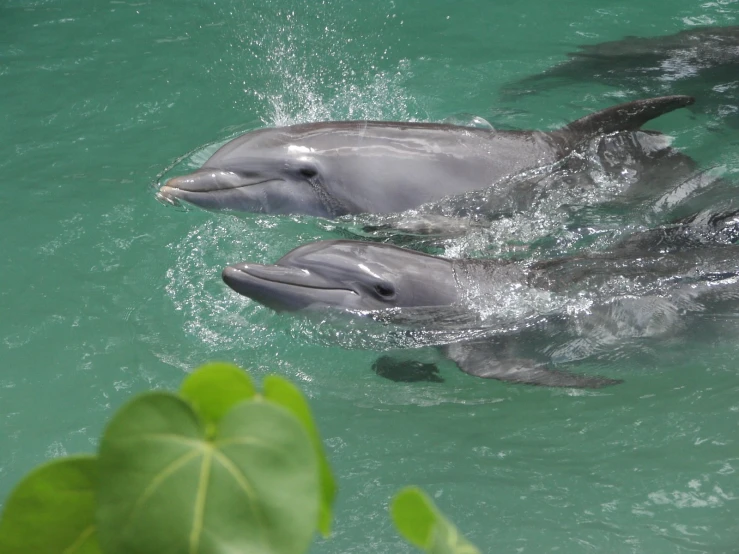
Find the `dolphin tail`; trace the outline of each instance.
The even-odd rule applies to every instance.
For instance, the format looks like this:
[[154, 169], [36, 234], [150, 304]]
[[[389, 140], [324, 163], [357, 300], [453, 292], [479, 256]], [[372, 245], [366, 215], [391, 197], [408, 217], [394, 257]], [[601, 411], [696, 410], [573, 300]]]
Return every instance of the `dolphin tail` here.
[[446, 355], [457, 364], [462, 371], [474, 376], [516, 383], [542, 386], [584, 388], [595, 389], [618, 384], [624, 381], [597, 376], [591, 376], [575, 374], [564, 371], [547, 369], [546, 364], [537, 363], [533, 360], [516, 358], [502, 359], [496, 359], [495, 354], [499, 349], [495, 343], [485, 342], [469, 342], [449, 345], [445, 349]]
[[696, 98], [683, 95], [674, 95], [661, 97], [639, 100], [618, 105], [590, 114], [573, 122], [561, 129], [561, 132], [576, 134], [580, 137], [587, 138], [619, 131], [633, 131], [638, 129], [648, 121], [679, 108], [685, 107], [694, 103]]

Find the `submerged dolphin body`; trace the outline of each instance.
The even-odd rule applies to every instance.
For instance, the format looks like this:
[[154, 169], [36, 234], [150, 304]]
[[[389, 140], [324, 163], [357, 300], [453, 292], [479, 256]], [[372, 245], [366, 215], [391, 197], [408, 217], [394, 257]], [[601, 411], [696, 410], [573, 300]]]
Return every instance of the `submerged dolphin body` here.
[[530, 169], [543, 167], [556, 163], [595, 137], [619, 131], [634, 131], [653, 118], [693, 103], [694, 99], [686, 96], [671, 96], [636, 101], [612, 107], [584, 117], [556, 131], [499, 131], [442, 124], [359, 121], [325, 122], [259, 130], [247, 133], [225, 144], [198, 171], [168, 180], [157, 192], [159, 200], [176, 204], [180, 200], [206, 208], [277, 214], [302, 214], [332, 218], [350, 214], [368, 213], [383, 214], [403, 211], [449, 196], [489, 187], [503, 179]]
[[696, 110], [714, 114], [732, 126], [739, 126], [739, 26], [693, 28], [669, 35], [654, 37], [641, 37], [629, 36], [619, 40], [580, 46], [577, 51], [568, 54], [568, 60], [540, 74], [525, 78], [506, 88], [507, 93], [539, 92], [543, 89], [581, 82], [599, 82], [641, 95], [666, 94], [700, 94], [701, 101], [695, 106]]
[[[626, 243], [611, 253], [579, 256], [529, 263], [489, 260], [452, 260], [410, 251], [386, 244], [341, 240], [321, 241], [298, 247], [272, 265], [240, 263], [225, 267], [222, 278], [231, 289], [277, 311], [298, 311], [330, 308], [353, 312], [387, 315], [380, 318], [411, 325], [430, 322], [428, 314], [464, 314], [482, 320], [481, 309], [495, 314], [481, 323], [492, 331], [483, 339], [452, 341], [442, 349], [467, 374], [513, 382], [552, 386], [596, 388], [620, 382], [602, 377], [579, 375], [547, 368], [551, 359], [534, 359], [529, 351], [519, 355], [516, 346], [527, 333], [543, 333], [547, 343], [567, 337], [581, 349], [589, 334], [598, 338], [610, 333], [610, 341], [670, 335], [683, 326], [686, 312], [704, 310], [703, 298], [720, 301], [724, 282], [734, 282], [739, 274], [739, 247], [730, 245], [707, 248], [674, 248], [669, 252], [643, 252], [645, 242], [662, 240], [659, 236], [646, 234], [642, 242]], [[714, 226], [737, 226], [736, 219], [728, 223], [723, 219]], [[442, 325], [455, 318], [440, 319]]]

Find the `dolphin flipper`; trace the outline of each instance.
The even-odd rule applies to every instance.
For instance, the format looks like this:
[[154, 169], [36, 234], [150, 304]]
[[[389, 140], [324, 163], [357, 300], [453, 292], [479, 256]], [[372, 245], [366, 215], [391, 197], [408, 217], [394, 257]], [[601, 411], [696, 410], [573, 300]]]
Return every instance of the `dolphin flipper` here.
[[462, 371], [474, 376], [516, 383], [554, 387], [590, 388], [595, 389], [618, 384], [624, 381], [597, 376], [589, 376], [570, 373], [565, 371], [547, 369], [546, 363], [538, 363], [530, 359], [515, 358], [501, 359], [496, 359], [496, 345], [489, 342], [469, 342], [449, 345], [445, 348], [446, 355], [457, 364]]
[[632, 131], [637, 130], [648, 121], [677, 109], [690, 105], [695, 102], [695, 98], [682, 95], [675, 95], [639, 100], [614, 106], [588, 115], [573, 122], [563, 128], [561, 132], [574, 134], [581, 138], [588, 138], [603, 134], [607, 134], [619, 131]]

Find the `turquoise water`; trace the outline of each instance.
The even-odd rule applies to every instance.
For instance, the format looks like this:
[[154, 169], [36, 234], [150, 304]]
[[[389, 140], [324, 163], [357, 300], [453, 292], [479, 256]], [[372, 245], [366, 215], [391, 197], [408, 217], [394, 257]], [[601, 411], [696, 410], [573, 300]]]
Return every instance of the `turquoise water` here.
[[[247, 259], [272, 262], [299, 243], [338, 236], [332, 225], [309, 218], [228, 215], [170, 209], [156, 202], [151, 183], [184, 155], [256, 127], [322, 119], [362, 118], [436, 121], [466, 113], [482, 116], [498, 128], [555, 128], [592, 110], [632, 98], [629, 91], [587, 81], [523, 96], [501, 96], [502, 87], [562, 62], [576, 46], [635, 36], [666, 35], [697, 25], [739, 25], [739, 3], [733, 0], [714, 2], [530, 2], [354, 1], [168, 2], [6, 0], [0, 7], [0, 193], [2, 246], [0, 416], [0, 500], [30, 467], [54, 456], [92, 451], [102, 427], [114, 409], [139, 390], [176, 386], [188, 370], [209, 359], [226, 359], [250, 368], [258, 376], [276, 372], [298, 382], [311, 398], [340, 486], [333, 537], [315, 543], [313, 553], [411, 552], [396, 535], [385, 512], [390, 496], [405, 483], [422, 485], [469, 538], [488, 552], [736, 552], [739, 548], [738, 340], [688, 338], [655, 346], [647, 354], [598, 369], [626, 380], [623, 385], [594, 393], [506, 385], [465, 376], [430, 348], [413, 352], [415, 358], [439, 363], [445, 383], [392, 383], [369, 370], [377, 352], [361, 348], [363, 331], [270, 312], [231, 293], [219, 280], [224, 264]], [[649, 125], [675, 136], [675, 145], [733, 183], [739, 178], [739, 130], [724, 125], [721, 116], [681, 110]]]

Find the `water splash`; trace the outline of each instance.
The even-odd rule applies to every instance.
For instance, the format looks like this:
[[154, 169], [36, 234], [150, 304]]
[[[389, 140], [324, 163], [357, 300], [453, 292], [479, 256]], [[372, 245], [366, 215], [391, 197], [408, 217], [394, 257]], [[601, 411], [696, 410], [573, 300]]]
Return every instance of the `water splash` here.
[[[265, 125], [286, 125], [304, 122], [343, 119], [394, 119], [410, 121], [422, 116], [423, 110], [416, 98], [403, 85], [410, 74], [408, 61], [394, 57], [392, 48], [401, 24], [394, 18], [395, 2], [382, 1], [365, 6], [354, 5], [353, 12], [360, 11], [360, 18], [346, 19], [346, 7], [336, 2], [309, 3], [267, 1], [254, 8], [244, 10], [242, 4], [230, 14], [243, 22], [248, 32], [237, 32], [237, 38], [230, 45], [236, 59], [231, 68], [235, 86], [242, 86], [246, 97], [256, 98], [265, 109], [259, 116]], [[386, 37], [386, 44], [381, 47], [367, 45], [376, 43], [378, 31]], [[362, 15], [376, 23], [370, 36], [370, 27], [361, 19]], [[321, 52], [321, 58], [305, 55], [312, 51]], [[259, 64], [250, 63], [254, 59], [260, 60]]]

